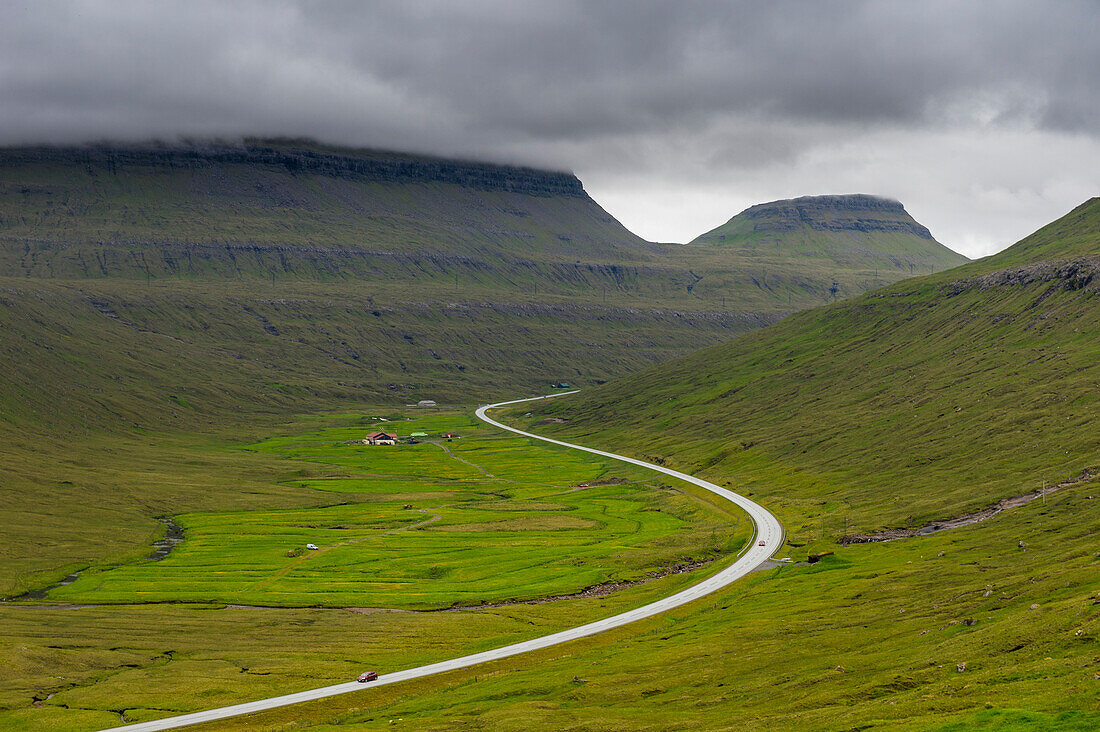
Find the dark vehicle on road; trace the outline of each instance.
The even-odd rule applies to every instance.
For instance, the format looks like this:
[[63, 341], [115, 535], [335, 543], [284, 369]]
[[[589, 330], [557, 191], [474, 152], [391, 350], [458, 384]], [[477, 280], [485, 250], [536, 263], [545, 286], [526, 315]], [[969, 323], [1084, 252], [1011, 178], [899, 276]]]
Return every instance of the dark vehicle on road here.
[[358, 677], [358, 682], [363, 683], [371, 681], [377, 680], [379, 674], [375, 671], [370, 671], [362, 673]]

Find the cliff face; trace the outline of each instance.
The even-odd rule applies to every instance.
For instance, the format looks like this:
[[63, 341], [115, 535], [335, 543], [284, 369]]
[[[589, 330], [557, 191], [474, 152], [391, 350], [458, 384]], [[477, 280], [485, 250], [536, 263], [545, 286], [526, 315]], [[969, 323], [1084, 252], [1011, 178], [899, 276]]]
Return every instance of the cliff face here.
[[416, 182], [447, 183], [489, 191], [503, 191], [542, 195], [582, 197], [586, 195], [580, 181], [570, 173], [369, 150], [348, 150], [334, 151], [260, 141], [236, 144], [206, 143], [195, 145], [167, 145], [54, 147], [44, 146], [0, 150], [0, 167], [46, 164], [79, 165], [89, 169], [103, 169], [115, 175], [134, 169], [154, 167], [166, 170], [199, 169], [217, 165], [240, 165], [279, 169], [294, 174], [311, 174], [360, 182], [405, 183]]
[[757, 232], [774, 232], [791, 231], [804, 226], [816, 231], [901, 232], [933, 241], [930, 231], [911, 217], [900, 202], [864, 194], [848, 195], [810, 196], [755, 205], [740, 214], [753, 222], [753, 230]]
[[[169, 145], [110, 145], [0, 149], [0, 258], [15, 265], [0, 263], [0, 272], [69, 274], [80, 277], [90, 274], [150, 277], [177, 269], [171, 262], [188, 252], [201, 258], [220, 247], [233, 277], [239, 273], [228, 250], [241, 246], [272, 251], [333, 251], [329, 269], [341, 269], [336, 250], [546, 260], [620, 263], [651, 260], [655, 248], [624, 228], [586, 194], [580, 181], [570, 173], [378, 151], [331, 148], [298, 141], [253, 141], [234, 144], [215, 142]], [[277, 270], [297, 269], [279, 262]]]

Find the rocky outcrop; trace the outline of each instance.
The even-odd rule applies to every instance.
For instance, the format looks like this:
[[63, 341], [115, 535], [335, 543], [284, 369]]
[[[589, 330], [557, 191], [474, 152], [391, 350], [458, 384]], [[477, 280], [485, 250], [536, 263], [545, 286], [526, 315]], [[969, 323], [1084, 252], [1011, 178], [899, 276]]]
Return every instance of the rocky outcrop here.
[[818, 231], [903, 232], [925, 239], [934, 239], [928, 229], [914, 220], [899, 201], [863, 194], [843, 195], [811, 196], [771, 202], [750, 207], [739, 215], [752, 221], [756, 232], [783, 232], [805, 227]]
[[293, 144], [276, 141], [249, 141], [238, 143], [211, 142], [188, 144], [94, 145], [67, 147], [44, 146], [0, 149], [0, 166], [5, 167], [29, 164], [52, 163], [75, 164], [91, 169], [103, 169], [115, 174], [125, 169], [153, 166], [164, 168], [200, 168], [221, 164], [242, 164], [278, 168], [297, 174], [314, 174], [367, 182], [443, 182], [484, 190], [498, 190], [548, 196], [586, 196], [580, 181], [571, 173], [370, 150], [327, 151], [311, 143]]
[[954, 282], [947, 286], [949, 294], [955, 295], [970, 290], [984, 290], [1014, 286], [1026, 286], [1038, 283], [1057, 283], [1063, 288], [1069, 290], [1082, 290], [1094, 293], [1100, 291], [1100, 258], [1094, 257], [1040, 262], [1020, 267], [1007, 269]]

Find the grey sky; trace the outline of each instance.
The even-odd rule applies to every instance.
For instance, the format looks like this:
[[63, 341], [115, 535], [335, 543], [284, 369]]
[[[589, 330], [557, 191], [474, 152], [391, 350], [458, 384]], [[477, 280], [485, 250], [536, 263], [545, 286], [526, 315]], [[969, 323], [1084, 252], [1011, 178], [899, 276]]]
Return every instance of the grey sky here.
[[1093, 195], [1100, 195], [1100, 2], [786, 2], [473, 2], [208, 2], [28, 2], [8, 5], [0, 31], [0, 143], [248, 134], [305, 135], [332, 142], [520, 162], [575, 170], [593, 196], [637, 233], [654, 240], [687, 241], [755, 202], [804, 194], [862, 192], [895, 196], [943, 242], [973, 257], [1002, 248]]

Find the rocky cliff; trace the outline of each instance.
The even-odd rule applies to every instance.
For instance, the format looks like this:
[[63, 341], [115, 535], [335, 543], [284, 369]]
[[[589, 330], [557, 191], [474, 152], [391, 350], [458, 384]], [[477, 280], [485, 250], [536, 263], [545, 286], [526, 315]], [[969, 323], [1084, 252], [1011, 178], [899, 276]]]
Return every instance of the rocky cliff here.
[[561, 196], [586, 196], [581, 182], [571, 173], [371, 150], [329, 150], [315, 144], [299, 141], [251, 140], [238, 143], [208, 142], [193, 144], [91, 145], [76, 147], [39, 146], [0, 149], [0, 167], [50, 164], [79, 165], [88, 170], [103, 169], [116, 175], [132, 169], [154, 167], [161, 170], [206, 168], [216, 165], [242, 165], [363, 182], [401, 183], [418, 182], [449, 183], [478, 189]]

